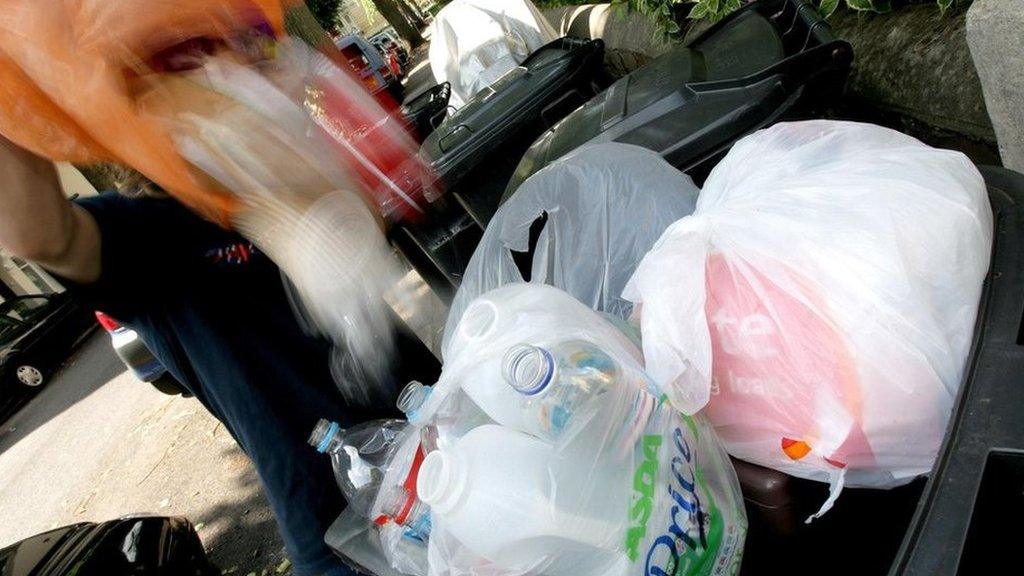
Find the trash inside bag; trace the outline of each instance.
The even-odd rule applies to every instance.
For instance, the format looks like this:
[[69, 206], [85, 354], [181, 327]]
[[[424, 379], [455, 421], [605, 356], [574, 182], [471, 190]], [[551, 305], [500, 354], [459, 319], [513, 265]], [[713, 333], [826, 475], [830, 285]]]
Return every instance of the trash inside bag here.
[[192, 208], [246, 236], [282, 268], [309, 329], [332, 340], [337, 348], [334, 370], [345, 398], [360, 405], [382, 400], [393, 390], [392, 357], [394, 331], [387, 303], [410, 308], [415, 298], [398, 283], [404, 271], [383, 235], [384, 222], [422, 214], [422, 167], [407, 129], [355, 77], [342, 56], [302, 4], [287, 0], [154, 2], [76, 0], [55, 6], [21, 2], [0, 17], [0, 132], [21, 146], [57, 160], [121, 162], [138, 170]]
[[417, 471], [416, 496], [431, 511], [427, 561], [430, 575], [560, 575], [705, 574], [716, 568], [726, 573], [738, 570], [747, 524], [735, 473], [714, 432], [702, 416], [688, 417], [675, 410], [641, 367], [638, 350], [611, 323], [567, 294], [550, 286], [518, 283], [489, 292], [470, 304], [453, 339], [440, 380], [429, 390], [414, 384], [402, 408], [415, 415], [411, 425], [422, 427], [424, 458]]
[[445, 6], [437, 15], [432, 25], [429, 59], [432, 72], [438, 83], [449, 82], [451, 86], [450, 107], [457, 109], [473, 98], [475, 94], [518, 66], [535, 50], [556, 39], [558, 35], [543, 15], [530, 0], [454, 0]]
[[[370, 574], [377, 576], [426, 576], [426, 560], [425, 551], [422, 557], [422, 564], [407, 564], [407, 557], [395, 557], [390, 549], [395, 544], [388, 538], [395, 531], [382, 529], [350, 508], [346, 508], [331, 527], [325, 539], [328, 545], [338, 553], [345, 562], [361, 573]], [[402, 542], [399, 549], [404, 549], [406, 543]]]
[[982, 284], [989, 266], [993, 221], [985, 186], [976, 168], [960, 153], [930, 148], [910, 137], [885, 128], [848, 122], [813, 121], [779, 124], [740, 140], [707, 179], [693, 214], [673, 224], [644, 259], [623, 294], [638, 305], [647, 371], [684, 413], [703, 409], [732, 456], [797, 476], [831, 483], [833, 493], [820, 512], [826, 511], [843, 486], [894, 487], [930, 471], [941, 442], [969, 352]]
[[525, 281], [512, 254], [529, 250], [531, 227], [537, 219], [546, 215], [547, 220], [536, 241], [529, 281], [549, 284], [564, 290], [590, 308], [627, 319], [632, 311], [632, 303], [620, 297], [621, 292], [642, 258], [671, 223], [693, 212], [699, 191], [690, 178], [667, 163], [656, 153], [636, 146], [616, 143], [605, 143], [579, 148], [530, 177], [498, 211], [485, 232], [466, 269], [459, 289], [452, 303], [442, 349], [446, 352], [466, 305], [482, 294], [506, 284]]
[[427, 541], [431, 530], [429, 511], [417, 498], [415, 484], [419, 468], [425, 456], [420, 439], [421, 430], [400, 420], [382, 420], [366, 422], [343, 430], [337, 423], [320, 420], [309, 437], [309, 444], [319, 452], [330, 456], [336, 479], [347, 503], [345, 519], [347, 535], [334, 544], [358, 567], [375, 568], [375, 573], [385, 572], [379, 566], [388, 566], [403, 574], [426, 576]]

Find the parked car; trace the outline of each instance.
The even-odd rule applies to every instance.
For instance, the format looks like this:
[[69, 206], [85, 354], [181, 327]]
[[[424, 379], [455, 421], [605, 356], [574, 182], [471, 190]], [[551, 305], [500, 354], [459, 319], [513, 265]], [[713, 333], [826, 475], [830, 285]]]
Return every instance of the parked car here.
[[100, 326], [104, 328], [111, 338], [112, 345], [117, 355], [139, 380], [149, 383], [162, 392], [169, 395], [178, 395], [184, 392], [182, 387], [153, 354], [145, 343], [134, 330], [123, 325], [112, 317], [100, 311], [96, 311], [95, 316]]
[[410, 61], [410, 45], [395, 31], [393, 27], [388, 27], [369, 38], [370, 42], [375, 44], [379, 43], [386, 46], [390, 43], [394, 44], [400, 62], [403, 68], [407, 68]]
[[360, 79], [373, 95], [378, 95], [385, 91], [391, 95], [397, 103], [401, 103], [404, 95], [404, 88], [398, 78], [393, 73], [381, 53], [365, 39], [356, 35], [347, 35], [337, 39], [335, 44]]
[[63, 362], [74, 348], [95, 326], [91, 315], [68, 295], [60, 293], [18, 296], [0, 303], [0, 389], [25, 391], [43, 385], [51, 372]]
[[370, 43], [379, 50], [388, 62], [396, 76], [400, 77], [404, 76], [409, 65], [410, 60], [408, 51], [400, 44], [387, 35], [379, 34], [370, 39]]
[[120, 576], [212, 576], [221, 574], [209, 561], [197, 533], [191, 523], [184, 518], [162, 517], [129, 517], [101, 523], [81, 523], [52, 530], [0, 549], [0, 573], [4, 576]]

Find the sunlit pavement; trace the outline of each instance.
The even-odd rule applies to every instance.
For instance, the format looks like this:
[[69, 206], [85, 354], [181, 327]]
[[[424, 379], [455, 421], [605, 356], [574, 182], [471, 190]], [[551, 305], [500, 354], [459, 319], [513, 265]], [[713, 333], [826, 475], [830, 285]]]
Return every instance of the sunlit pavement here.
[[57, 375], [21, 410], [0, 425], [0, 547], [51, 528], [77, 522], [106, 520], [130, 514], [181, 515], [195, 523], [211, 557], [220, 567], [240, 574], [274, 572], [283, 559], [281, 542], [252, 466], [225, 429], [193, 399], [166, 396], [134, 378], [117, 359], [104, 332], [90, 337]]

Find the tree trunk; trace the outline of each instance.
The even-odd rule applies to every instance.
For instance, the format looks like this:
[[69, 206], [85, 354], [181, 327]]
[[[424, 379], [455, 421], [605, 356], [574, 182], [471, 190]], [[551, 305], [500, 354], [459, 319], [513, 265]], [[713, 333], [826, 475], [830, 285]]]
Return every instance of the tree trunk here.
[[418, 28], [406, 18], [402, 9], [398, 3], [402, 0], [373, 0], [374, 5], [381, 14], [395, 29], [398, 34], [408, 42], [413, 49], [422, 44], [424, 40]]
[[425, 21], [414, 5], [413, 0], [397, 0], [397, 3], [409, 22], [418, 29], [422, 29], [425, 25]]

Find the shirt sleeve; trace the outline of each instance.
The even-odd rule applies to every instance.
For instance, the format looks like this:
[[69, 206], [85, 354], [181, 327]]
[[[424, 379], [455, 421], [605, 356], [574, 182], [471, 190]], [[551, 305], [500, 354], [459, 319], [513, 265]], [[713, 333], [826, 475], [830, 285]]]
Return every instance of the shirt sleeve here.
[[101, 275], [97, 281], [89, 284], [79, 284], [62, 279], [63, 283], [88, 305], [126, 323], [131, 323], [144, 311], [153, 311], [169, 304], [176, 292], [177, 284], [182, 281], [180, 274], [182, 251], [174, 249], [173, 232], [168, 229], [166, 201], [154, 199], [137, 199], [127, 198], [115, 193], [104, 193], [99, 195], [75, 200], [76, 204], [87, 210], [97, 223], [101, 239]]

